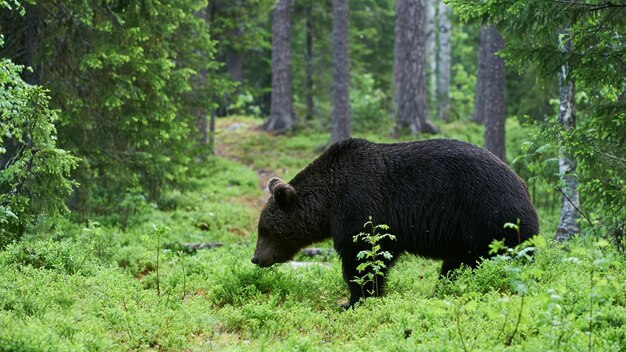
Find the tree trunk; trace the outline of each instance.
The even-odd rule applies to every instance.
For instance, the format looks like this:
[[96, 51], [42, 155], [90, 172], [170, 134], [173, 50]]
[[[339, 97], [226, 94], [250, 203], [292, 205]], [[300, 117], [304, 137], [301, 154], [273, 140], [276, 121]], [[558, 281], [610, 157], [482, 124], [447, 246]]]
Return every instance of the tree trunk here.
[[[579, 232], [579, 227], [578, 223], [579, 217], [578, 209], [579, 207], [578, 182], [576, 174], [576, 162], [562, 145], [559, 149], [559, 170], [562, 186], [561, 215], [555, 238], [558, 241], [563, 241], [568, 239]], [[558, 76], [560, 91], [559, 115], [558, 120], [559, 124], [569, 131], [576, 127], [575, 110], [575, 85], [573, 79], [569, 78], [570, 70], [568, 65], [564, 64], [561, 68]], [[570, 40], [561, 38], [560, 43], [562, 50], [567, 51], [571, 50], [571, 44]]]
[[406, 127], [414, 134], [419, 132], [436, 133], [437, 129], [428, 119], [425, 56], [425, 0], [398, 0], [396, 4], [396, 39], [394, 51], [396, 66], [394, 74], [398, 97], [398, 107], [396, 132], [399, 132]]
[[483, 42], [483, 33], [485, 37], [484, 39], [487, 63], [484, 74], [484, 81], [482, 87], [484, 91], [475, 93], [483, 95], [485, 104], [483, 108], [485, 125], [484, 140], [485, 148], [490, 151], [502, 160], [506, 162], [505, 140], [505, 121], [506, 117], [505, 98], [504, 94], [505, 88], [505, 68], [503, 59], [495, 55], [498, 51], [504, 48], [504, 41], [496, 28], [492, 26], [481, 32], [481, 42]]
[[438, 14], [439, 18], [439, 44], [437, 82], [437, 87], [438, 117], [445, 121], [450, 121], [450, 102], [449, 95], [451, 68], [451, 47], [450, 38], [451, 34], [450, 13], [450, 8], [442, 1], [440, 1]]
[[333, 60], [333, 83], [332, 87], [333, 101], [332, 120], [331, 143], [333, 143], [349, 138], [351, 134], [350, 125], [349, 84], [349, 68], [348, 39], [349, 9], [348, 0], [333, 0], [333, 38], [332, 42]]
[[[198, 141], [203, 149], [208, 146], [212, 148], [209, 144], [209, 135], [207, 129], [208, 125], [207, 118], [207, 109], [204, 104], [199, 104], [192, 108], [192, 112], [197, 118], [197, 126], [200, 132], [200, 137]], [[196, 75], [192, 77], [192, 84], [196, 86], [200, 86], [206, 83], [207, 79], [207, 70], [202, 68]], [[206, 7], [196, 12], [195, 16], [203, 20], [203, 24], [209, 28], [210, 28], [210, 24], [209, 20], [210, 16], [210, 8]], [[205, 54], [204, 59], [209, 61], [209, 58]], [[212, 149], [210, 149], [208, 153], [212, 153]]]
[[396, 0], [396, 15], [394, 33], [395, 42], [394, 45], [394, 57], [392, 69], [392, 107], [394, 116], [398, 115], [399, 98], [400, 80], [400, 60], [400, 46], [401, 30], [406, 26], [403, 22], [406, 18], [402, 16], [397, 16], [403, 9], [404, 5], [401, 0]]
[[[231, 49], [226, 52], [225, 57], [225, 61], [227, 69], [231, 78], [235, 82], [242, 83], [244, 79], [244, 56], [241, 52]], [[230, 40], [236, 40], [235, 37]]]
[[34, 85], [39, 84], [41, 80], [40, 78], [41, 68], [36, 63], [37, 48], [39, 47], [39, 8], [35, 5], [25, 5], [26, 12], [25, 16], [26, 18], [26, 24], [25, 57], [25, 67], [32, 67], [32, 72], [28, 70], [24, 70], [24, 80], [28, 83]]
[[306, 115], [306, 121], [312, 121], [314, 114], [313, 85], [313, 21], [312, 17], [313, 7], [313, 0], [309, 1], [306, 17], [306, 36], [305, 75], [306, 75], [305, 82], [305, 97], [307, 110]]
[[216, 112], [217, 112], [215, 108], [211, 110], [211, 114], [209, 126], [208, 140], [208, 144], [212, 155], [215, 155], [215, 132]]
[[425, 30], [426, 36], [425, 53], [427, 66], [428, 66], [427, 74], [428, 94], [430, 98], [429, 106], [434, 108], [437, 104], [436, 102], [437, 94], [436, 96], [437, 82], [437, 31], [436, 27], [437, 17], [436, 12], [437, 8], [437, 4], [441, 0], [426, 0], [425, 22], [426, 26]]
[[272, 88], [270, 114], [266, 122], [263, 127], [264, 130], [274, 132], [284, 132], [292, 127], [294, 119], [292, 96], [291, 69], [291, 29], [290, 0], [279, 0], [273, 12], [272, 27]]
[[202, 146], [206, 146], [209, 145], [208, 124], [207, 117], [205, 113], [204, 113], [199, 116], [199, 118], [198, 127], [200, 131], [200, 139], [199, 141]]
[[485, 121], [485, 113], [484, 109], [486, 100], [484, 95], [485, 91], [484, 83], [487, 78], [485, 77], [488, 66], [488, 56], [489, 44], [487, 41], [487, 28], [481, 28], [480, 30], [477, 63], [477, 67], [475, 99], [474, 109], [472, 119], [475, 123], [483, 124]]

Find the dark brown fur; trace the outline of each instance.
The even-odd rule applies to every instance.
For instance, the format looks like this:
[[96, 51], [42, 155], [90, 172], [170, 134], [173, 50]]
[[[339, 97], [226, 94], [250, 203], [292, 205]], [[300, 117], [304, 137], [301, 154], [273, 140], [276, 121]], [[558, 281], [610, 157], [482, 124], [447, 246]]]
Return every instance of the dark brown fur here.
[[[363, 289], [349, 280], [364, 274], [356, 272], [357, 263], [356, 255], [364, 246], [353, 242], [353, 236], [363, 230], [363, 225], [371, 214], [375, 224], [387, 224], [397, 240], [383, 242], [382, 249], [394, 254], [389, 266], [404, 252], [443, 260], [441, 274], [445, 275], [463, 265], [474, 266], [480, 258], [488, 256], [488, 245], [495, 239], [504, 238], [507, 245], [514, 246], [539, 232], [538, 218], [524, 183], [509, 167], [488, 151], [464, 142], [444, 139], [392, 144], [378, 144], [359, 139], [350, 139], [334, 145], [287, 183], [279, 179], [270, 180], [271, 197], [260, 215], [257, 247], [252, 261], [263, 267], [290, 260], [301, 249], [313, 243], [332, 237], [335, 248], [342, 259], [344, 276], [351, 290], [350, 306], [372, 287]], [[515, 223], [520, 218], [520, 239], [514, 230], [502, 229], [506, 222]]]

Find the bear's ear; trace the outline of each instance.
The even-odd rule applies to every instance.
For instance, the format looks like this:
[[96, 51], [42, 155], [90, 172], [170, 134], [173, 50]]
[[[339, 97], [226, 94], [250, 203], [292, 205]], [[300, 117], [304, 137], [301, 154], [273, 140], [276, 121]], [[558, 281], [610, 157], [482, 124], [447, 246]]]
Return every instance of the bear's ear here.
[[275, 186], [280, 183], [285, 183], [283, 180], [277, 177], [272, 177], [268, 182], [268, 189], [271, 194], [275, 193], [274, 192]]
[[293, 201], [295, 199], [296, 193], [295, 189], [290, 185], [286, 183], [282, 182], [283, 183], [277, 183], [273, 188], [273, 195], [278, 205], [282, 207], [286, 207], [290, 205]]

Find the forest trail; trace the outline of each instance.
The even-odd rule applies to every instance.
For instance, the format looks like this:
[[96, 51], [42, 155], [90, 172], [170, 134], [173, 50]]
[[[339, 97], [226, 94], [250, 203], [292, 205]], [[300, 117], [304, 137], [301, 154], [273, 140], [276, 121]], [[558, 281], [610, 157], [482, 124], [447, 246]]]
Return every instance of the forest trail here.
[[260, 211], [270, 196], [266, 189], [268, 181], [273, 177], [277, 176], [286, 180], [290, 179], [312, 161], [316, 158], [322, 148], [328, 141], [328, 133], [314, 132], [305, 129], [300, 131], [297, 135], [287, 134], [276, 135], [262, 131], [259, 126], [263, 123], [263, 119], [240, 116], [230, 116], [216, 120], [215, 147], [215, 156], [222, 158], [232, 160], [249, 168], [257, 174], [258, 180], [257, 188], [263, 191], [263, 196], [254, 200], [252, 205]]
[[262, 134], [258, 127], [262, 121], [258, 121], [249, 119], [241, 120], [234, 120], [231, 118], [221, 118], [216, 120], [215, 156], [235, 161], [244, 165], [254, 170], [258, 178], [258, 188], [263, 191], [261, 197], [255, 197], [251, 196], [238, 199], [241, 202], [260, 211], [270, 197], [270, 193], [266, 190], [268, 181], [277, 174], [272, 170], [268, 170], [254, 165], [241, 156], [247, 153], [242, 146], [245, 139], [249, 138], [254, 134]]

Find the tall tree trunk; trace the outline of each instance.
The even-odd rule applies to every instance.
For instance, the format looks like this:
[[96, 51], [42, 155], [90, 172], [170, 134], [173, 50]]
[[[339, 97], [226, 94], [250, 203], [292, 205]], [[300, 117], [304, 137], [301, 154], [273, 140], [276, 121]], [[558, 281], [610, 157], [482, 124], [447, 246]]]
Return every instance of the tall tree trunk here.
[[485, 92], [484, 82], [487, 80], [486, 75], [489, 62], [488, 56], [489, 44], [487, 41], [487, 28], [480, 28], [477, 62], [477, 70], [476, 81], [475, 98], [474, 109], [472, 119], [475, 123], [483, 124], [485, 121], [485, 102], [487, 101], [484, 96]]
[[332, 120], [331, 143], [333, 143], [349, 138], [351, 134], [350, 123], [349, 85], [350, 78], [349, 73], [348, 37], [349, 19], [349, 9], [348, 0], [333, 0], [333, 38], [332, 42], [333, 60], [333, 83], [332, 87], [333, 101]]
[[34, 85], [39, 84], [41, 80], [40, 78], [41, 68], [36, 63], [37, 48], [39, 47], [39, 8], [35, 5], [25, 5], [26, 13], [26, 24], [25, 57], [25, 65], [32, 68], [32, 71], [28, 70], [24, 70], [24, 78], [27, 83]]
[[[555, 238], [558, 241], [563, 241], [568, 239], [579, 232], [579, 226], [578, 222], [579, 218], [578, 207], [579, 209], [578, 181], [576, 175], [576, 162], [562, 145], [559, 149], [559, 170], [562, 186], [561, 215]], [[576, 127], [575, 110], [575, 84], [572, 78], [569, 77], [570, 71], [568, 64], [564, 64], [561, 68], [558, 76], [560, 91], [559, 115], [558, 120], [559, 124], [569, 131]], [[571, 50], [571, 43], [569, 39], [563, 39], [562, 35], [559, 43], [563, 51], [567, 51]]]
[[216, 114], [217, 110], [215, 108], [211, 110], [211, 115], [209, 123], [208, 144], [209, 147], [212, 155], [215, 155], [215, 128]]
[[439, 40], [439, 46], [437, 71], [437, 87], [438, 117], [445, 121], [450, 121], [450, 102], [449, 95], [451, 68], [451, 47], [450, 38], [451, 34], [450, 13], [450, 9], [442, 0], [439, 3], [438, 17], [439, 21], [439, 30], [438, 34]]
[[398, 0], [396, 4], [396, 39], [394, 51], [396, 66], [394, 74], [396, 81], [398, 96], [397, 133], [404, 128], [408, 128], [414, 134], [419, 132], [436, 133], [437, 129], [428, 119], [426, 74], [425, 59], [425, 0]]
[[313, 20], [312, 16], [313, 8], [313, 0], [309, 0], [307, 7], [308, 6], [306, 17], [306, 38], [305, 73], [306, 77], [305, 82], [305, 97], [307, 110], [306, 115], [306, 120], [309, 121], [313, 119], [314, 113], [313, 86]]
[[[231, 49], [226, 52], [225, 57], [225, 61], [227, 69], [231, 78], [235, 82], [242, 83], [244, 79], [244, 56], [242, 52], [232, 49]], [[239, 30], [235, 32], [239, 34], [232, 34], [231, 40], [237, 40], [237, 37], [241, 35], [241, 33]]]
[[[209, 135], [207, 129], [208, 125], [207, 118], [207, 110], [204, 104], [200, 104], [192, 109], [192, 113], [197, 117], [197, 126], [200, 132], [200, 137], [198, 141], [203, 148], [207, 146], [210, 148], [209, 153], [213, 154], [212, 146], [209, 146]], [[196, 17], [202, 19], [204, 25], [210, 28], [210, 9], [208, 6], [194, 13]], [[192, 79], [192, 84], [197, 85], [203, 85], [207, 80], [207, 69], [202, 69]], [[209, 58], [205, 56], [207, 61]]]
[[202, 146], [206, 146], [209, 145], [208, 123], [206, 113], [202, 113], [199, 117], [198, 127], [200, 131], [200, 138], [199, 142]]
[[266, 122], [263, 127], [265, 131], [278, 132], [282, 132], [291, 128], [295, 118], [293, 111], [291, 72], [291, 27], [290, 0], [279, 0], [273, 12], [272, 25], [272, 88], [270, 114]]
[[401, 32], [406, 25], [402, 22], [406, 20], [406, 16], [397, 16], [403, 9], [404, 3], [400, 0], [396, 0], [396, 15], [394, 33], [395, 42], [394, 43], [394, 52], [393, 57], [394, 57], [392, 69], [392, 107], [394, 116], [398, 116], [400, 82], [401, 75], [400, 64], [401, 63], [400, 56], [400, 46], [401, 48], [400, 40], [402, 36]]
[[485, 102], [483, 109], [485, 122], [484, 143], [485, 148], [490, 151], [502, 160], [506, 162], [505, 138], [505, 121], [506, 117], [505, 98], [504, 94], [505, 88], [505, 67], [503, 59], [495, 55], [498, 51], [504, 48], [504, 41], [496, 28], [492, 26], [481, 32], [481, 43], [483, 34], [485, 36], [487, 60], [483, 85], [484, 92], [477, 92], [476, 94], [482, 94]]
[[[225, 64], [231, 79], [235, 82], [242, 83], [244, 79], [244, 54], [238, 46], [229, 45], [225, 50]], [[238, 26], [227, 33], [227, 41], [231, 43], [239, 43], [242, 39], [243, 31], [240, 25]], [[236, 17], [234, 21], [238, 20]]]
[[426, 61], [428, 68], [427, 73], [428, 95], [430, 98], [430, 107], [433, 108], [437, 106], [436, 100], [437, 96], [436, 92], [437, 86], [437, 27], [436, 29], [437, 16], [436, 12], [439, 0], [426, 0], [425, 23], [425, 30], [426, 38], [425, 51]]

